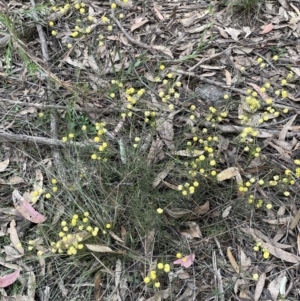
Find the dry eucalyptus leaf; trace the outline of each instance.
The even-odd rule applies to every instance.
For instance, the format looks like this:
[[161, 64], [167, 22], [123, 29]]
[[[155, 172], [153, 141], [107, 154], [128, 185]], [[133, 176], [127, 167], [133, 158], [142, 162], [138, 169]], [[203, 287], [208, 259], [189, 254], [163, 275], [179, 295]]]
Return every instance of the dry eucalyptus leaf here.
[[222, 181], [229, 179], [233, 177], [236, 177], [238, 183], [243, 181], [240, 181], [241, 177], [238, 168], [234, 167], [230, 167], [220, 172], [217, 176], [217, 180], [221, 182]]
[[12, 196], [14, 205], [20, 214], [28, 220], [34, 223], [43, 223], [46, 219], [46, 217], [38, 212], [31, 206], [29, 202], [24, 199], [20, 194], [18, 190], [14, 190]]
[[266, 274], [267, 273], [262, 273], [259, 278], [256, 284], [255, 292], [254, 297], [254, 301], [258, 301], [265, 286]]
[[24, 248], [23, 248], [19, 239], [18, 234], [16, 228], [16, 223], [14, 219], [10, 222], [10, 226], [7, 231], [9, 233], [10, 237], [10, 239], [13, 245], [18, 252], [22, 255], [24, 255]]
[[23, 255], [18, 252], [14, 247], [10, 246], [4, 246], [4, 251], [6, 255], [6, 259], [5, 257], [6, 262], [11, 261], [15, 261], [23, 256]]
[[206, 214], [210, 209], [210, 205], [209, 201], [206, 201], [205, 204], [198, 206], [192, 209], [192, 214], [196, 216], [197, 218], [202, 215]]
[[85, 245], [90, 251], [102, 253], [109, 253], [120, 254], [124, 254], [127, 252], [123, 251], [114, 251], [110, 248], [104, 245], [89, 244], [85, 244]]
[[153, 9], [154, 13], [158, 19], [159, 20], [161, 21], [165, 21], [165, 19], [161, 13], [160, 12], [156, 5], [154, 3], [154, 5]]
[[157, 187], [167, 176], [171, 170], [172, 170], [174, 166], [174, 162], [168, 162], [168, 164], [166, 164], [165, 169], [159, 173], [157, 175], [154, 180], [152, 184], [153, 188]]
[[231, 210], [232, 206], [229, 206], [223, 211], [222, 216], [224, 218], [226, 218], [229, 214]]
[[0, 163], [0, 172], [1, 172], [5, 171], [7, 167], [9, 164], [9, 158], [1, 162]]
[[26, 182], [24, 180], [24, 179], [19, 176], [13, 176], [9, 178], [6, 184], [15, 185]]
[[146, 23], [150, 21], [147, 19], [144, 20], [139, 22], [138, 22], [132, 25], [130, 29], [131, 31], [132, 32], [142, 26]]
[[107, 232], [116, 240], [122, 243], [124, 243], [124, 240], [122, 239], [113, 232], [111, 231]]
[[2, 288], [6, 287], [10, 285], [16, 281], [20, 274], [20, 269], [19, 269], [14, 272], [10, 274], [8, 274], [2, 277], [0, 277], [0, 288]]
[[186, 222], [185, 225], [186, 225], [190, 228], [185, 230], [180, 231], [180, 233], [184, 236], [188, 238], [202, 238], [202, 234], [199, 225], [195, 222]]
[[236, 261], [232, 253], [230, 248], [228, 246], [227, 251], [227, 255], [232, 266], [236, 273], [239, 273], [240, 271], [239, 266]]
[[35, 300], [36, 287], [37, 287], [36, 279], [35, 275], [33, 271], [29, 271], [29, 274], [27, 284], [27, 296], [29, 299], [27, 300]]
[[102, 282], [101, 271], [97, 271], [94, 277], [94, 296], [95, 300], [99, 301], [103, 301], [104, 291], [102, 287]]
[[165, 211], [172, 217], [176, 219], [176, 218], [180, 218], [184, 216], [188, 215], [192, 212], [190, 210], [186, 209], [177, 208], [173, 208], [169, 209], [170, 208], [165, 208]]
[[169, 188], [173, 190], [178, 191], [178, 186], [170, 183], [164, 180], [163, 179], [162, 183]]
[[239, 40], [238, 37], [242, 32], [241, 30], [233, 29], [235, 28], [231, 28], [227, 27], [229, 28], [225, 28], [225, 31], [230, 35], [233, 40], [237, 41]]
[[185, 157], [197, 157], [202, 154], [204, 153], [204, 151], [196, 150], [177, 150], [179, 151], [174, 151], [170, 153], [173, 155], [175, 155]]
[[163, 139], [163, 140], [168, 147], [168, 148], [172, 150], [175, 148], [174, 141], [173, 142], [174, 137], [173, 120], [167, 119], [163, 117], [162, 117], [157, 120], [157, 131], [159, 134], [161, 139]]
[[153, 45], [152, 47], [153, 49], [158, 50], [162, 52], [168, 56], [173, 59], [174, 57], [170, 49], [164, 46], [160, 45]]

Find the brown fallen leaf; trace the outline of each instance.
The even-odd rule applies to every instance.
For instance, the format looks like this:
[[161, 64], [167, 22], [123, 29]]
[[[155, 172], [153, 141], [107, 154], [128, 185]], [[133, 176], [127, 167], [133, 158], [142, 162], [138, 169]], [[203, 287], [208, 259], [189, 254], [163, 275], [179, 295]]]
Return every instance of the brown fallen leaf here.
[[237, 41], [239, 40], [238, 37], [242, 32], [241, 30], [233, 29], [235, 28], [231, 28], [227, 27], [229, 28], [225, 28], [225, 31], [230, 35], [233, 40]]
[[9, 233], [11, 242], [13, 242], [12, 243], [16, 250], [17, 249], [20, 254], [24, 255], [24, 248], [23, 248], [19, 239], [18, 234], [16, 228], [16, 223], [14, 219], [10, 222], [10, 226], [7, 231]]
[[241, 184], [242, 183], [242, 179], [240, 174], [238, 168], [234, 167], [230, 167], [220, 172], [217, 176], [217, 180], [219, 181], [223, 181], [231, 178], [234, 177], [236, 178], [237, 184]]
[[27, 293], [28, 301], [31, 300], [35, 300], [35, 295], [37, 286], [36, 283], [36, 279], [35, 275], [33, 271], [29, 271], [28, 274], [29, 272], [27, 283]]
[[231, 86], [232, 81], [231, 74], [226, 68], [224, 71], [225, 72], [226, 84], [226, 85]]
[[142, 26], [146, 23], [150, 21], [148, 19], [144, 19], [146, 20], [143, 20], [132, 25], [130, 29], [131, 31], [132, 32], [138, 28]]
[[229, 215], [231, 210], [232, 206], [227, 206], [229, 207], [226, 207], [222, 214], [222, 217], [225, 218]]
[[124, 240], [122, 239], [113, 232], [111, 231], [107, 232], [116, 240], [120, 242], [120, 243], [124, 243]]
[[162, 52], [168, 56], [173, 59], [174, 57], [170, 49], [164, 46], [160, 45], [153, 45], [152, 47], [153, 49], [158, 50]]
[[1, 162], [0, 163], [0, 172], [1, 172], [5, 171], [7, 167], [9, 164], [9, 158]]
[[177, 208], [165, 208], [164, 210], [172, 217], [176, 219], [177, 218], [181, 218], [181, 217], [189, 215], [191, 212], [191, 211], [187, 209]]
[[101, 271], [97, 271], [94, 277], [94, 297], [95, 301], [102, 301], [103, 299], [104, 291], [102, 287], [102, 284]]
[[195, 238], [202, 238], [202, 234], [199, 225], [195, 222], [187, 222], [184, 224], [190, 228], [188, 229], [186, 229], [179, 232], [185, 237], [190, 238], [188, 239]]
[[174, 162], [171, 161], [167, 163], [163, 171], [159, 172], [155, 178], [152, 184], [153, 189], [154, 188], [156, 187], [163, 181], [173, 168], [174, 166]]
[[152, 142], [147, 158], [147, 165], [149, 166], [153, 164], [158, 160], [164, 158], [164, 153], [162, 150], [163, 146], [163, 142], [158, 136], [157, 138], [152, 140]]
[[250, 234], [257, 243], [261, 243], [261, 247], [266, 249], [270, 252], [269, 253], [278, 258], [284, 261], [292, 263], [299, 263], [300, 261], [300, 257], [291, 253], [285, 251], [281, 249], [263, 241], [263, 240], [258, 238], [254, 233], [254, 229], [250, 228], [239, 228], [246, 233]]
[[259, 278], [256, 284], [255, 292], [254, 297], [254, 301], [258, 301], [265, 286], [266, 274], [267, 273], [262, 273]]
[[235, 272], [239, 274], [239, 266], [236, 261], [232, 253], [230, 248], [228, 246], [227, 251], [227, 255], [232, 266], [235, 271]]
[[261, 246], [269, 251], [269, 253], [278, 258], [282, 260], [287, 262], [299, 264], [300, 260], [300, 257], [291, 253], [285, 251], [272, 245], [268, 243], [262, 242], [262, 244]]
[[278, 139], [280, 141], [284, 141], [286, 138], [287, 133], [290, 128], [295, 120], [297, 116], [297, 114], [295, 114], [295, 115], [291, 117], [289, 121], [285, 124], [280, 132]]
[[124, 254], [127, 252], [123, 251], [115, 251], [108, 247], [104, 245], [89, 244], [85, 244], [85, 245], [90, 251], [102, 253], [109, 253], [120, 254]]
[[12, 178], [11, 176], [5, 184], [13, 185], [17, 185], [18, 184], [26, 182], [24, 180], [24, 179], [19, 176], [12, 176]]
[[170, 183], [166, 181], [163, 180], [162, 183], [169, 188], [173, 190], [178, 191], [178, 186]]
[[210, 205], [209, 201], [206, 201], [205, 204], [198, 206], [192, 209], [192, 215], [196, 217], [197, 218], [202, 215], [206, 214], [210, 209]]
[[198, 157], [198, 156], [203, 154], [205, 152], [201, 150], [179, 150], [177, 151], [172, 151], [171, 154], [174, 155], [186, 157]]

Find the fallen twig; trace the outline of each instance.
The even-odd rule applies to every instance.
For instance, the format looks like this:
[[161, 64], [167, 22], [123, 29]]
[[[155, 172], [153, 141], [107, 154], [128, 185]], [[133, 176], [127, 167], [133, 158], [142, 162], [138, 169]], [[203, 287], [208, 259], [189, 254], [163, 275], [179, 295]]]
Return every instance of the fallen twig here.
[[[0, 103], [3, 102], [14, 105], [25, 106], [33, 107], [41, 109], [50, 109], [63, 110], [67, 110], [67, 108], [66, 106], [56, 105], [49, 105], [33, 103], [29, 103], [20, 101], [15, 101], [7, 99], [0, 98]], [[101, 113], [101, 114], [114, 112], [119, 109], [115, 108], [107, 109], [87, 108], [83, 108], [76, 106], [72, 110], [85, 112], [90, 113]]]
[[58, 139], [41, 137], [18, 134], [14, 134], [5, 132], [0, 132], [0, 138], [3, 140], [14, 142], [27, 142], [44, 145], [53, 146], [63, 147], [66, 146], [73, 146], [82, 148], [84, 147], [88, 147], [99, 148], [99, 146], [100, 145], [87, 142], [86, 143], [82, 142], [71, 141], [69, 142], [62, 142], [64, 141]]
[[178, 74], [190, 76], [195, 77], [199, 79], [203, 82], [217, 86], [221, 88], [226, 89], [240, 93], [244, 95], [247, 95], [247, 92], [243, 90], [229, 86], [226, 85], [207, 78], [196, 74], [194, 72], [190, 72], [181, 70], [177, 70], [174, 68], [170, 68], [171, 70], [172, 71]]

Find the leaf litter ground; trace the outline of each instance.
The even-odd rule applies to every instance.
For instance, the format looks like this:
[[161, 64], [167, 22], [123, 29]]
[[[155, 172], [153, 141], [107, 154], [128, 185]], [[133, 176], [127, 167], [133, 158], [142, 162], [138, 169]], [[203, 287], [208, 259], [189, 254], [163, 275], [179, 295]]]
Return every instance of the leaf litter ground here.
[[299, 63], [300, 12], [298, 2], [281, 0], [276, 3], [257, 3], [253, 10], [245, 11], [240, 5], [199, 1], [179, 3], [174, 1], [156, 2], [145, 1], [85, 2], [1, 3], [1, 130], [0, 186], [1, 190], [1, 263], [3, 267], [0, 279], [1, 299], [9, 300], [154, 300], [299, 300], [299, 209], [298, 192], [300, 172], [298, 111], [300, 70]]

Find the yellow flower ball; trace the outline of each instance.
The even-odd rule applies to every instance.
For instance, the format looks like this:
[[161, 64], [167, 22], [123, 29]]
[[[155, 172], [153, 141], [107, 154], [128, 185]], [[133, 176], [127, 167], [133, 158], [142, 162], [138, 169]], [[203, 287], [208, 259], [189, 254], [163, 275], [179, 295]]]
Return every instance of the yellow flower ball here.
[[177, 253], [176, 256], [178, 259], [182, 258], [182, 254], [181, 253]]
[[270, 255], [269, 251], [265, 250], [263, 254], [264, 259], [268, 259]]
[[148, 284], [150, 282], [150, 278], [149, 277], [145, 277], [144, 279], [144, 283]]
[[170, 265], [169, 264], [165, 264], [164, 267], [164, 271], [167, 273], [171, 272], [170, 271]]
[[156, 271], [151, 271], [150, 273], [150, 277], [153, 281], [154, 280], [157, 278], [156, 273]]
[[112, 3], [111, 6], [112, 9], [116, 9], [117, 7], [116, 3]]
[[286, 92], [288, 91], [283, 90], [281, 93], [282, 98], [286, 98], [288, 93]]

